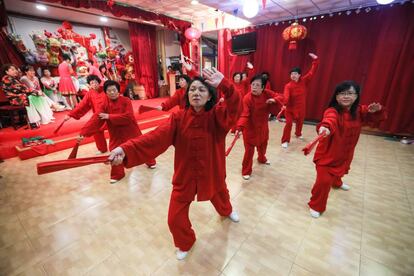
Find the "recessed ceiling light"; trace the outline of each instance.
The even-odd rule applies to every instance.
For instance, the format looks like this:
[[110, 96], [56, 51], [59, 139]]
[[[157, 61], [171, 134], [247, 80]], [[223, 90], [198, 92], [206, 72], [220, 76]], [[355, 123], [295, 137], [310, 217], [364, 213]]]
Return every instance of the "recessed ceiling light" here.
[[47, 10], [47, 7], [45, 5], [37, 4], [36, 7], [38, 10], [45, 11]]
[[104, 22], [108, 22], [108, 18], [106, 17], [100, 17], [100, 21]]
[[192, 0], [191, 3], [193, 5], [199, 4], [199, 1], [197, 0]]
[[383, 5], [385, 5], [393, 2], [395, 0], [377, 0], [377, 3]]

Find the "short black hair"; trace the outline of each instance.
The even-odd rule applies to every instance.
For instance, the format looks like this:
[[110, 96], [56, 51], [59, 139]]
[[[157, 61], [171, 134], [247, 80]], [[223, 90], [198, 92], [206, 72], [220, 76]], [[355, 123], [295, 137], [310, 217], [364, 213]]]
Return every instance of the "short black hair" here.
[[172, 66], [168, 66], [167, 69], [171, 69], [170, 68], [172, 69]]
[[91, 59], [86, 60], [92, 65], [94, 64], [94, 61]]
[[351, 88], [352, 87], [356, 90], [357, 98], [354, 102], [350, 109], [350, 112], [353, 119], [356, 119], [357, 115], [356, 113], [360, 100], [360, 86], [356, 82], [351, 80], [347, 80], [342, 82], [337, 85], [334, 91], [334, 93], [330, 102], [329, 107], [333, 107], [334, 108], [340, 113], [343, 111], [336, 98], [338, 94]]
[[67, 60], [71, 60], [71, 57], [67, 54], [62, 54], [62, 58], [64, 61]]
[[301, 69], [299, 67], [295, 67], [291, 69], [290, 72], [290, 73], [295, 72], [299, 74], [301, 74]]
[[98, 82], [100, 85], [101, 81], [101, 80], [98, 76], [94, 75], [89, 75], [87, 78], [87, 83], [90, 84], [90, 82], [94, 80]]
[[18, 67], [16, 65], [9, 63], [5, 63], [7, 64], [3, 64], [1, 68], [1, 75], [3, 76], [7, 74], [6, 71], [7, 71], [12, 67], [14, 67], [17, 71]]
[[216, 103], [217, 99], [217, 94], [216, 89], [207, 83], [204, 78], [200, 77], [201, 76], [197, 76], [193, 79], [192, 79], [187, 88], [185, 98], [186, 96], [186, 108], [187, 110], [190, 106], [189, 97], [188, 95], [191, 84], [195, 81], [199, 81], [200, 82], [205, 86], [206, 86], [211, 96], [210, 100], [208, 101], [207, 102], [204, 107], [205, 111], [208, 111], [212, 109]]
[[120, 91], [120, 84], [117, 82], [112, 80], [109, 80], [105, 81], [105, 82], [103, 86], [104, 91], [106, 92], [109, 86], [116, 86], [116, 87], [119, 93]]
[[32, 69], [34, 70], [34, 67], [32, 65], [28, 65], [26, 64], [21, 66], [21, 70], [24, 74], [25, 73]]
[[266, 75], [267, 79], [270, 77], [270, 73], [266, 71], [265, 71], [261, 73], [262, 77], [264, 75]]
[[239, 75], [241, 80], [242, 76], [242, 73], [240, 72], [235, 72], [234, 74], [233, 72], [232, 80], [234, 80], [235, 76]]
[[104, 68], [106, 69], [107, 72], [107, 70], [106, 66], [107, 65], [103, 64], [99, 66], [99, 70], [101, 73], [101, 69]]
[[260, 80], [262, 84], [263, 89], [266, 85], [267, 81], [262, 75], [263, 74], [258, 74], [260, 75], [256, 75], [251, 79], [250, 84], [251, 84], [256, 80]]
[[182, 74], [184, 75], [180, 75], [178, 79], [180, 80], [181, 79], [185, 79], [187, 83], [188, 86], [191, 81], [191, 79], [188, 75]]

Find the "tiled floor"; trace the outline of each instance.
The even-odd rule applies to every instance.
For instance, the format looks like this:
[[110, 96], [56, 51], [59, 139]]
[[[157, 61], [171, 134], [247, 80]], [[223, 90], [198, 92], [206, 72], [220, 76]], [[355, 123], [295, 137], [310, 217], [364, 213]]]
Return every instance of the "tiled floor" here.
[[[282, 123], [271, 122], [271, 137], [267, 154], [272, 166], [254, 164], [252, 179], [248, 181], [241, 179], [242, 140], [238, 142], [228, 158], [227, 180], [234, 207], [240, 212], [241, 221], [237, 224], [219, 217], [209, 202], [193, 202], [190, 215], [198, 240], [185, 261], [176, 261], [172, 239], [167, 226], [167, 214], [173, 166], [173, 147], [157, 159], [158, 167], [154, 171], [141, 166], [128, 171], [127, 178], [113, 186], [109, 184], [109, 166], [96, 165], [37, 176], [35, 163], [66, 158], [70, 151], [61, 152], [24, 161], [13, 158], [0, 163], [0, 275], [244, 275], [414, 275], [414, 147], [387, 140], [382, 137], [362, 135], [356, 151], [351, 173], [343, 179], [352, 186], [351, 191], [331, 190], [327, 211], [318, 219], [313, 219], [308, 215], [307, 203], [315, 177], [312, 156], [304, 157], [300, 150], [315, 134], [313, 126], [304, 126], [305, 141], [294, 140], [286, 151], [279, 146]], [[91, 156], [96, 150], [92, 143], [79, 149], [79, 156]], [[228, 136], [228, 144], [234, 137]]]

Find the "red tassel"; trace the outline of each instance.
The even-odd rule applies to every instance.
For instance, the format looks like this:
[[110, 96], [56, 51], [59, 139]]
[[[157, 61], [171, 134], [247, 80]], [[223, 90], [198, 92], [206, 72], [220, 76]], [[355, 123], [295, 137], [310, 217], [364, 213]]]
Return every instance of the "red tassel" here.
[[109, 162], [108, 161], [108, 157], [110, 156], [100, 156], [98, 157], [92, 157], [75, 159], [65, 160], [59, 160], [47, 162], [42, 162], [37, 164], [37, 171], [38, 175], [45, 174], [57, 171], [84, 166], [92, 164], [103, 163]]
[[80, 143], [80, 141], [77, 141], [77, 142], [73, 148], [68, 158], [69, 159], [75, 159], [77, 155], [78, 150]]
[[262, 3], [263, 11], [266, 7], [266, 0], [262, 0]]
[[285, 111], [286, 107], [284, 106], [283, 106], [278, 114], [277, 113], [276, 119], [279, 121], [281, 121], [280, 118], [284, 111]]
[[234, 146], [236, 142], [240, 137], [240, 134], [239, 134], [235, 136], [229, 148], [226, 150], [225, 155], [227, 157], [231, 151]]
[[316, 138], [306, 145], [302, 150], [303, 151], [305, 156], [309, 154], [311, 152], [318, 142], [322, 140], [325, 136], [325, 132], [324, 132], [320, 134], [319, 134]]
[[53, 134], [56, 135], [65, 122], [65, 120], [63, 120], [58, 127], [54, 130]]

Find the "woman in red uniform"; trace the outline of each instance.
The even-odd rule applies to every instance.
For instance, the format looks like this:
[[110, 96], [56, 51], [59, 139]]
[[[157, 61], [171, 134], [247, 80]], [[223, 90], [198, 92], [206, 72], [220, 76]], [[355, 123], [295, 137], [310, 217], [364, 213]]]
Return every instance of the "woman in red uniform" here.
[[[228, 217], [235, 222], [239, 221], [238, 215], [232, 208], [229, 194], [225, 180], [226, 175], [225, 156], [225, 138], [229, 130], [235, 123], [238, 117], [240, 97], [238, 93], [234, 90], [234, 86], [219, 72], [215, 68], [203, 70], [206, 80], [198, 77], [192, 80], [187, 91], [187, 107], [172, 114], [168, 122], [151, 132], [122, 144], [111, 152], [109, 159], [115, 165], [124, 163], [127, 168], [144, 163], [146, 159], [154, 158], [167, 150], [170, 145], [174, 145], [175, 149], [174, 175], [172, 180], [173, 188], [171, 196], [168, 217], [168, 224], [174, 240], [175, 245], [178, 249], [176, 253], [178, 260], [184, 259], [195, 242], [196, 238], [189, 219], [189, 208], [196, 195], [198, 201], [210, 200], [218, 213], [222, 216]], [[216, 104], [216, 93], [215, 88], [220, 89], [224, 97], [224, 101]]]
[[284, 103], [286, 106], [285, 114], [286, 122], [281, 140], [281, 144], [283, 148], [287, 148], [290, 142], [291, 132], [293, 121], [296, 124], [295, 129], [295, 134], [298, 139], [303, 139], [302, 134], [302, 129], [306, 111], [306, 100], [307, 88], [310, 81], [315, 73], [319, 63], [318, 57], [314, 53], [309, 53], [309, 56], [313, 59], [312, 66], [308, 73], [305, 76], [301, 77], [301, 69], [296, 67], [291, 70], [290, 75], [291, 81], [285, 85], [284, 92]]
[[271, 107], [276, 104], [276, 99], [280, 97], [277, 93], [265, 89], [265, 79], [263, 79], [262, 75], [256, 75], [251, 82], [251, 92], [246, 95], [243, 99], [243, 111], [237, 123], [237, 128], [236, 135], [239, 135], [239, 131], [243, 131], [243, 137], [245, 152], [242, 164], [242, 177], [247, 181], [250, 177], [252, 172], [253, 156], [255, 147], [257, 148], [258, 154], [258, 163], [270, 165], [266, 157], [266, 150], [269, 137], [268, 119], [272, 108]]
[[[71, 111], [65, 116], [64, 120], [67, 121], [71, 118], [78, 120], [84, 116], [91, 108], [94, 114], [98, 111], [98, 109], [107, 99], [107, 95], [105, 94], [100, 86], [101, 79], [95, 75], [89, 75], [87, 78], [87, 82], [89, 86], [89, 90], [84, 97], [80, 103]], [[97, 154], [105, 153], [108, 149], [104, 133], [104, 130], [98, 130], [93, 136], [98, 150]]]
[[359, 105], [360, 89], [359, 85], [352, 81], [346, 81], [339, 84], [336, 88], [328, 109], [324, 113], [321, 123], [316, 127], [319, 134], [325, 133], [325, 137], [318, 145], [314, 157], [314, 162], [316, 165], [317, 176], [316, 181], [312, 189], [312, 195], [308, 204], [310, 208], [310, 215], [315, 218], [319, 217], [321, 213], [325, 211], [328, 197], [331, 186], [345, 190], [349, 190], [350, 186], [342, 182], [341, 178], [348, 173], [353, 157], [354, 151], [360, 135], [362, 125], [367, 124], [373, 126], [386, 118], [386, 114], [382, 107], [379, 103], [372, 103], [367, 106], [363, 105]]
[[180, 89], [177, 90], [173, 96], [168, 99], [159, 106], [156, 108], [159, 110], [167, 111], [173, 108], [178, 105], [180, 109], [184, 109], [186, 105], [186, 99], [185, 94], [187, 90], [188, 86], [188, 85], [191, 81], [190, 77], [186, 75], [180, 75], [179, 78], [179, 83]]
[[[103, 87], [107, 97], [103, 103], [98, 108], [94, 114], [81, 130], [80, 135], [78, 139], [81, 140], [85, 137], [92, 136], [101, 130], [102, 126], [106, 123], [110, 135], [109, 148], [111, 150], [117, 147], [130, 139], [140, 136], [141, 132], [134, 116], [132, 104], [130, 99], [119, 94], [120, 88], [119, 83], [111, 80], [105, 82]], [[115, 183], [122, 179], [125, 175], [124, 167], [121, 163], [120, 165], [113, 165], [111, 169], [111, 176], [110, 183]], [[156, 168], [156, 162], [154, 158], [149, 158], [144, 161], [150, 169]]]

